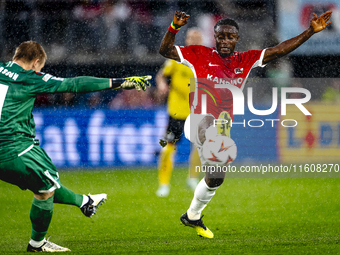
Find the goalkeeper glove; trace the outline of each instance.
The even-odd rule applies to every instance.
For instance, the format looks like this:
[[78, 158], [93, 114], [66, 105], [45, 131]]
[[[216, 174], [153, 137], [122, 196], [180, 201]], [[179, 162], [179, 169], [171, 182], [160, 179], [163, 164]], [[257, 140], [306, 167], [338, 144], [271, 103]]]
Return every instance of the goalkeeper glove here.
[[146, 75], [148, 76], [135, 76], [124, 78], [125, 80], [121, 85], [120, 87], [123, 89], [128, 89], [126, 90], [134, 89], [134, 88], [139, 91], [139, 90], [143, 89], [141, 90], [145, 91], [147, 86], [150, 87], [150, 84], [148, 80], [149, 80], [153, 77], [150, 75]]

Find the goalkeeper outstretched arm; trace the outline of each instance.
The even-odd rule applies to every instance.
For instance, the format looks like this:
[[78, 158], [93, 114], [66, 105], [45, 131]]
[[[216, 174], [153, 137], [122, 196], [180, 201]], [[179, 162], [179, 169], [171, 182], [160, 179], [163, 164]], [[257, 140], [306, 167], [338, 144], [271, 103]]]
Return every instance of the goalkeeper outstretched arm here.
[[129, 90], [131, 89], [142, 90], [146, 91], [146, 87], [150, 86], [149, 80], [152, 78], [150, 74], [146, 76], [135, 76], [124, 78], [99, 78], [88, 76], [81, 76], [73, 78], [67, 78], [61, 83], [56, 92], [73, 92], [77, 93], [81, 92], [85, 93], [88, 92], [92, 92], [109, 89], [118, 89], [120, 88]]

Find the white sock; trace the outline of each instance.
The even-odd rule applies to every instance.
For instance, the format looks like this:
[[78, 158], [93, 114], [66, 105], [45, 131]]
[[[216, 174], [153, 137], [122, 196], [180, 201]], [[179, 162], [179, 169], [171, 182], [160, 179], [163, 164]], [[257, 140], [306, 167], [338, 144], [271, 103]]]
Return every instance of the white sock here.
[[87, 195], [83, 195], [83, 201], [81, 206], [80, 207], [80, 208], [84, 206], [89, 200], [89, 197]]
[[196, 220], [200, 219], [201, 215], [201, 213], [211, 199], [214, 195], [216, 190], [218, 187], [211, 188], [207, 186], [206, 182], [204, 177], [199, 183], [196, 188], [194, 193], [194, 197], [189, 208], [187, 212], [188, 218], [191, 220]]
[[33, 247], [38, 248], [42, 246], [46, 241], [45, 237], [42, 241], [36, 241], [32, 239], [29, 241], [29, 244]]

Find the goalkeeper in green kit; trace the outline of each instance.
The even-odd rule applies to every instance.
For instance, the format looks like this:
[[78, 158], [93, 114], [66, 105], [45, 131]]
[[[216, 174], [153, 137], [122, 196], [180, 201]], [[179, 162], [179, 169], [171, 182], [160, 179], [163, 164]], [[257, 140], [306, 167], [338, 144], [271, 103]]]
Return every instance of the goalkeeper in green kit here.
[[35, 100], [38, 94], [69, 92], [91, 92], [108, 89], [131, 89], [144, 90], [150, 85], [148, 81], [152, 76], [147, 76], [111, 79], [107, 78], [98, 78], [86, 76], [71, 78], [59, 78], [40, 72], [46, 62], [46, 54], [41, 45], [33, 41], [28, 41], [22, 43], [16, 50], [12, 61], [5, 63], [0, 63], [0, 180], [19, 186], [22, 190], [30, 189], [34, 194], [30, 215], [32, 226], [31, 238], [27, 248], [27, 252], [61, 252], [70, 250], [55, 244], [45, 238], [53, 214], [53, 203], [69, 204], [79, 207], [84, 215], [90, 217], [94, 214], [98, 206], [106, 200], [107, 194], [89, 195], [76, 194], [62, 185], [59, 180], [58, 171], [47, 154], [39, 145], [39, 141], [35, 139], [35, 126], [32, 111]]

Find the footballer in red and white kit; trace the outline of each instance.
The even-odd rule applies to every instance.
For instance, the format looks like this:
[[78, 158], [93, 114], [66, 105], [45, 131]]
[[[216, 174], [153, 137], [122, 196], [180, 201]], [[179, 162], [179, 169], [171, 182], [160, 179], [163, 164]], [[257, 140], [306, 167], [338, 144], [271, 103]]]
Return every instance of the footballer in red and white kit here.
[[[185, 133], [186, 137], [189, 137], [191, 142], [198, 146], [198, 150], [214, 135], [221, 135], [230, 136], [230, 125], [216, 124], [216, 130], [212, 129], [216, 119], [224, 119], [230, 121], [233, 117], [233, 98], [231, 93], [228, 88], [223, 88], [222, 84], [228, 85], [232, 90], [234, 86], [242, 89], [252, 68], [263, 66], [271, 61], [286, 55], [296, 49], [306, 41], [314, 34], [323, 30], [329, 25], [332, 11], [328, 11], [318, 17], [315, 13], [309, 27], [299, 35], [283, 42], [276, 46], [262, 50], [252, 50], [240, 53], [234, 50], [239, 39], [239, 28], [237, 22], [232, 19], [225, 18], [218, 21], [214, 27], [215, 48], [210, 48], [202, 46], [189, 46], [187, 47], [175, 46], [175, 36], [182, 26], [186, 25], [190, 16], [181, 11], [176, 11], [172, 22], [163, 38], [159, 51], [161, 55], [167, 58], [175, 60], [190, 67], [195, 75], [195, 90], [194, 95], [190, 94], [191, 113], [185, 124], [185, 131], [189, 130], [192, 134]], [[223, 182], [225, 173], [219, 173], [206, 171], [206, 175], [199, 183], [196, 188], [193, 199], [189, 208], [180, 218], [181, 222], [185, 225], [194, 228], [199, 236], [213, 239], [214, 235], [202, 222], [201, 213], [214, 195], [216, 190]], [[204, 164], [204, 158], [201, 156], [201, 163]], [[222, 86], [215, 87], [218, 83]]]
[[186, 47], [175, 46], [179, 55], [181, 63], [191, 68], [196, 78], [204, 78], [207, 80], [203, 82], [196, 82], [195, 87], [195, 92], [190, 93], [190, 99], [191, 113], [201, 114], [202, 106], [201, 95], [210, 92], [212, 96], [207, 96], [206, 106], [207, 112], [205, 113], [210, 113], [217, 119], [222, 111], [227, 111], [233, 120], [233, 99], [230, 90], [226, 88], [215, 88], [215, 84], [229, 84], [237, 87], [243, 89], [250, 72], [253, 68], [266, 66], [262, 64], [262, 63], [265, 50], [252, 50], [245, 52], [234, 52], [232, 56], [223, 58], [215, 48], [210, 48], [203, 46], [194, 45]]

